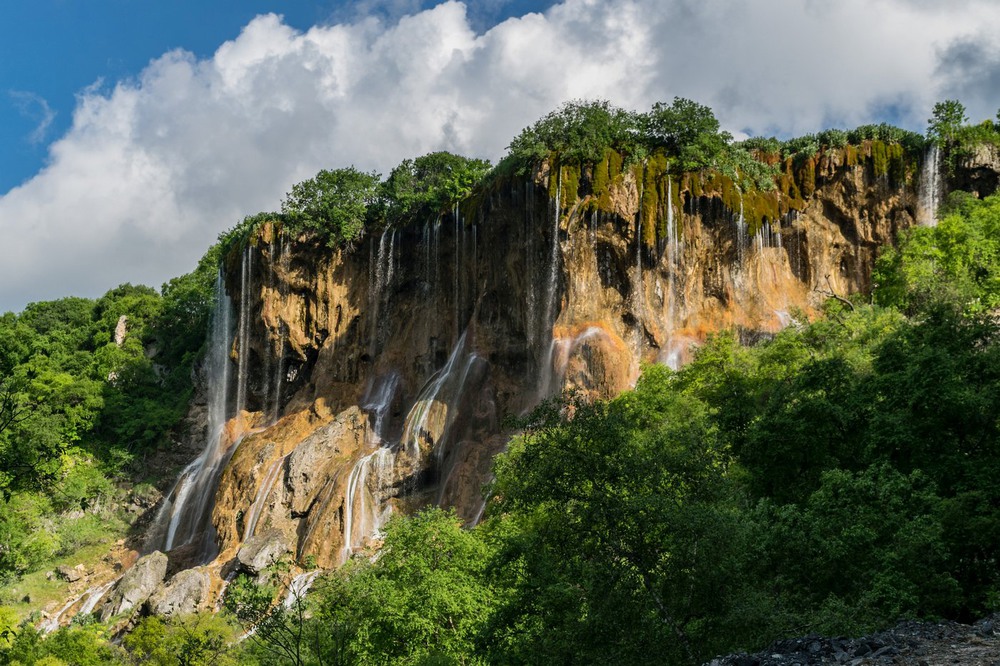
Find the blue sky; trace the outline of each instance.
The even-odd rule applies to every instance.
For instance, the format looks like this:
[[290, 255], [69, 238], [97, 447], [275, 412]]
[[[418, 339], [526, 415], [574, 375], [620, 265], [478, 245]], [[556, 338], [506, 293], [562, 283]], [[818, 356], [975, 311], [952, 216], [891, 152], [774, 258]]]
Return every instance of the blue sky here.
[[[283, 15], [286, 23], [300, 30], [340, 20], [352, 20], [369, 13], [387, 20], [436, 4], [430, 1], [347, 2], [330, 0], [5, 0], [0, 6], [0, 41], [3, 45], [3, 56], [0, 60], [0, 192], [4, 192], [35, 174], [45, 162], [48, 143], [69, 129], [77, 94], [90, 86], [106, 87], [138, 74], [153, 58], [180, 47], [201, 58], [210, 56], [224, 41], [236, 38], [244, 26], [257, 15], [271, 12]], [[542, 10], [553, 3], [546, 0], [494, 0], [470, 4], [470, 17], [480, 31], [512, 15]]]
[[1000, 0], [573, 0], [360, 0], [356, 2], [282, 0], [3, 0], [0, 7], [0, 238], [4, 238], [4, 261], [0, 263], [0, 311], [19, 310], [28, 302], [72, 295], [94, 297], [126, 281], [156, 286], [191, 269], [217, 236], [249, 214], [276, 209], [291, 186], [323, 169], [352, 165], [385, 173], [402, 160], [440, 149], [496, 161], [517, 132], [569, 99], [602, 98], [635, 111], [679, 95], [708, 105], [734, 135], [794, 135], [885, 120], [921, 132], [935, 102], [954, 97], [965, 103], [973, 122], [996, 116], [1000, 95]]

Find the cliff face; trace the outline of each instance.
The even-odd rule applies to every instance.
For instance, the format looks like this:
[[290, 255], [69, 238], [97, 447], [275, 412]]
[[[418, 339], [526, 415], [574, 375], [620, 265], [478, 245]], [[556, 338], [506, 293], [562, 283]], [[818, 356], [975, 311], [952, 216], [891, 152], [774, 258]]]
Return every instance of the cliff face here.
[[477, 521], [486, 505], [480, 488], [489, 480], [491, 460], [506, 444], [503, 416], [520, 414], [566, 387], [592, 397], [610, 397], [632, 385], [644, 362], [680, 364], [709, 333], [732, 326], [756, 335], [777, 331], [800, 312], [808, 314], [830, 293], [842, 295], [871, 289], [871, 271], [879, 246], [893, 241], [900, 230], [915, 224], [919, 207], [915, 172], [896, 185], [865, 162], [837, 152], [812, 163], [814, 188], [788, 206], [780, 190], [767, 207], [733, 189], [731, 183], [713, 187], [690, 175], [676, 182], [666, 174], [621, 170], [604, 184], [595, 169], [543, 168], [530, 177], [503, 181], [439, 220], [367, 237], [353, 251], [330, 251], [283, 235], [266, 226], [242, 253], [231, 254], [226, 265], [226, 290], [240, 317], [229, 351], [244, 423], [258, 423], [240, 442], [221, 475], [210, 515], [220, 547], [217, 563], [229, 562], [250, 535], [277, 534], [298, 561], [332, 567], [365, 547], [392, 510], [411, 510], [430, 503], [453, 506], [466, 521]]

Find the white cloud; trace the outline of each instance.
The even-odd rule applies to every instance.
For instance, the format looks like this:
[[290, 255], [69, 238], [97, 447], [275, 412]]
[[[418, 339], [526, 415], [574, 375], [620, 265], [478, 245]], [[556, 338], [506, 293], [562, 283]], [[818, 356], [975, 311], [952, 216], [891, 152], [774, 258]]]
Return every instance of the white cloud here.
[[33, 144], [42, 143], [46, 138], [49, 129], [56, 116], [55, 112], [44, 98], [37, 94], [29, 91], [11, 90], [8, 94], [14, 105], [22, 116], [36, 123], [35, 127], [27, 136], [28, 141]]
[[[626, 107], [645, 109], [654, 101], [686, 96], [711, 106], [733, 132], [793, 134], [876, 121], [891, 110], [897, 122], [921, 131], [933, 102], [955, 91], [970, 94], [970, 116], [991, 117], [999, 103], [997, 87], [978, 88], [966, 64], [978, 53], [989, 55], [987, 81], [1000, 77], [1000, 39], [982, 27], [1000, 24], [1000, 2], [968, 0], [960, 7], [921, 0], [751, 0], [567, 0], [543, 13], [514, 18], [477, 35], [462, 4], [451, 2], [389, 22], [372, 17], [298, 32], [273, 15], [258, 17], [208, 59], [200, 60], [183, 51], [166, 52], [133, 80], [121, 81], [110, 90], [81, 91], [70, 131], [51, 146], [48, 166], [31, 180], [0, 197], [0, 229], [6, 254], [0, 266], [0, 309], [20, 309], [27, 301], [73, 294], [96, 295], [124, 281], [156, 284], [190, 269], [217, 234], [253, 211], [275, 209], [291, 185], [322, 168], [349, 165], [386, 172], [403, 158], [441, 149], [497, 159], [514, 134], [569, 98], [602, 97]], [[373, 2], [373, 6], [410, 9], [410, 1]]]

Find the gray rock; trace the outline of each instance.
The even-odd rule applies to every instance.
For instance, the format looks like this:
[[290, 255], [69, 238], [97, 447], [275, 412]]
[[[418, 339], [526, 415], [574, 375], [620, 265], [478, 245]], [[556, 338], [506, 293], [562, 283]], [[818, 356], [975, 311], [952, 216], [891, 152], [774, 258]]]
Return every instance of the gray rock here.
[[71, 583], [79, 580], [82, 578], [82, 572], [76, 568], [66, 565], [57, 566], [56, 572], [61, 579]]
[[130, 611], [145, 602], [165, 578], [168, 564], [168, 558], [163, 552], [155, 551], [138, 560], [122, 577], [111, 591], [101, 610], [100, 618], [103, 622], [116, 615]]
[[335, 420], [312, 433], [301, 442], [290, 455], [287, 464], [286, 486], [290, 493], [290, 508], [293, 516], [302, 515], [308, 512], [319, 492], [329, 482], [328, 465], [345, 451], [349, 452], [357, 449], [364, 441], [367, 418], [358, 407], [352, 407], [337, 415]]
[[151, 614], [163, 617], [169, 617], [179, 614], [188, 614], [196, 612], [206, 605], [210, 591], [210, 582], [208, 574], [199, 568], [180, 571], [164, 585], [162, 585], [151, 595], [146, 603], [147, 610]]
[[261, 534], [252, 536], [242, 545], [237, 555], [240, 568], [250, 574], [257, 576], [276, 561], [289, 550], [287, 542], [281, 531], [273, 529]]

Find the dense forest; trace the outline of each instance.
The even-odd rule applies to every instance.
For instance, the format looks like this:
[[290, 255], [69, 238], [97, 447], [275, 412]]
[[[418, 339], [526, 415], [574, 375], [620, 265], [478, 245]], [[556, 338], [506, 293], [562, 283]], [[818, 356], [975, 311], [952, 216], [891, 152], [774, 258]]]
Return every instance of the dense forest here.
[[275, 605], [275, 583], [243, 576], [231, 583], [221, 613], [166, 619], [146, 617], [119, 641], [111, 641], [112, 626], [84, 616], [44, 637], [24, 611], [60, 594], [59, 580], [45, 573], [139, 530], [135, 514], [156, 475], [177, 471], [155, 461], [171, 448], [196, 387], [221, 256], [269, 219], [325, 245], [348, 248], [366, 232], [448, 210], [490, 183], [544, 160], [595, 164], [612, 148], [629, 164], [665, 155], [677, 173], [705, 170], [727, 173], [746, 187], [774, 188], [783, 160], [873, 140], [914, 154], [935, 140], [953, 157], [981, 143], [1000, 144], [1000, 129], [991, 121], [971, 126], [955, 101], [936, 106], [927, 138], [883, 125], [780, 141], [763, 138], [734, 143], [707, 108], [681, 99], [639, 115], [602, 103], [568, 103], [517, 137], [498, 166], [439, 152], [402, 163], [386, 177], [349, 168], [326, 171], [292, 188], [279, 212], [249, 217], [219, 239], [193, 272], [155, 289], [124, 284], [96, 300], [73, 298], [34, 304], [0, 319], [0, 664], [221, 664], [232, 663], [357, 664], [697, 663], [732, 650], [760, 648], [776, 638], [813, 632], [856, 635], [907, 617], [971, 620], [1000, 609], [1000, 468], [1000, 195], [981, 199], [954, 191], [934, 227], [914, 227], [882, 252], [874, 271], [874, 293], [831, 297], [817, 319], [798, 312], [785, 330], [747, 343], [736, 330], [715, 334], [679, 372], [657, 365], [646, 367], [635, 388], [609, 401], [588, 402], [568, 393], [509, 423], [514, 439], [495, 463], [485, 519], [469, 530], [450, 512], [434, 509], [390, 520], [378, 558], [358, 557], [319, 578], [305, 600]]

